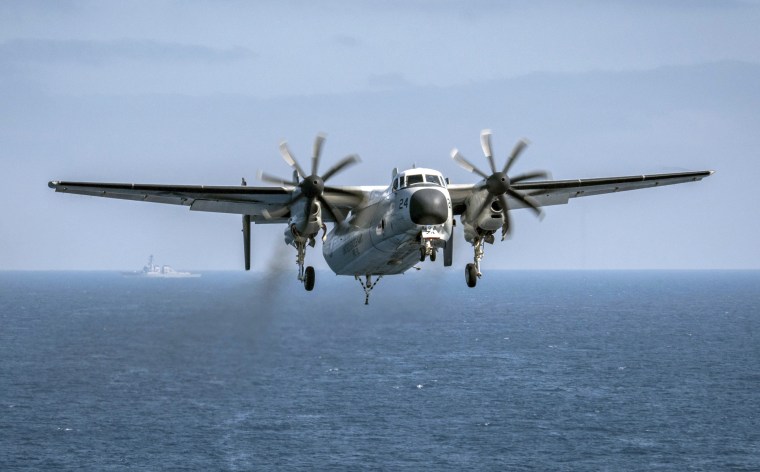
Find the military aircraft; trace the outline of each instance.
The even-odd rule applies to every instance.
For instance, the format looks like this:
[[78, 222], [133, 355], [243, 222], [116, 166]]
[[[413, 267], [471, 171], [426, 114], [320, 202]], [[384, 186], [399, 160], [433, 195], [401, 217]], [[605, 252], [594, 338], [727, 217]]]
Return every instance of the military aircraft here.
[[[511, 176], [510, 171], [528, 143], [525, 139], [518, 142], [502, 167], [497, 167], [492, 150], [490, 130], [482, 130], [479, 141], [488, 163], [486, 172], [453, 149], [450, 155], [460, 166], [480, 177], [481, 181], [471, 184], [452, 184], [438, 171], [429, 168], [393, 169], [391, 184], [378, 186], [327, 186], [327, 180], [360, 161], [357, 155], [348, 155], [320, 175], [319, 168], [325, 136], [319, 133], [314, 143], [309, 173], [300, 165], [284, 140], [280, 145], [280, 154], [293, 171], [292, 178], [286, 179], [260, 172], [260, 180], [277, 186], [249, 187], [243, 178], [240, 186], [212, 186], [50, 181], [49, 186], [57, 192], [188, 206], [190, 210], [227, 213], [242, 215], [245, 269], [250, 270], [251, 248], [251, 224], [285, 224], [284, 241], [297, 251], [298, 279], [308, 292], [314, 289], [316, 271], [305, 263], [307, 247], [314, 247], [321, 231], [323, 256], [329, 267], [338, 275], [354, 276], [363, 287], [366, 305], [372, 290], [383, 276], [403, 273], [424, 261], [435, 262], [439, 252], [443, 252], [443, 266], [452, 266], [455, 216], [459, 216], [465, 240], [474, 249], [473, 261], [465, 266], [466, 285], [473, 288], [482, 276], [481, 267], [485, 244], [493, 244], [498, 231], [505, 240], [512, 230], [510, 210], [525, 208], [542, 218], [542, 207], [567, 203], [573, 198], [696, 181], [711, 175], [714, 170], [587, 179], [550, 180], [547, 172], [538, 170]], [[328, 233], [326, 223], [334, 223], [333, 227]]]

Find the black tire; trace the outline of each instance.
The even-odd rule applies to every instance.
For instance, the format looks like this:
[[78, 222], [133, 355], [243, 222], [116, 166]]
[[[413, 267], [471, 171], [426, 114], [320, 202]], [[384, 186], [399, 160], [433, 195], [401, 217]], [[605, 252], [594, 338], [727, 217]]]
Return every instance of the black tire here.
[[314, 287], [315, 283], [315, 272], [313, 266], [308, 266], [305, 271], [305, 275], [304, 286], [306, 291], [312, 291]]
[[475, 287], [477, 283], [477, 272], [474, 264], [468, 263], [465, 269], [465, 275], [467, 286], [471, 288]]

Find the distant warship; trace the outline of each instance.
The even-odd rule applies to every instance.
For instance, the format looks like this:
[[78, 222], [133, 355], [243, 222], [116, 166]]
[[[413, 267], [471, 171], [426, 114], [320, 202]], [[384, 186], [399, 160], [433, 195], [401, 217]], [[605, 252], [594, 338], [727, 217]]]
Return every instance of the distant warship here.
[[171, 267], [167, 265], [160, 266], [154, 263], [154, 256], [150, 255], [148, 263], [141, 271], [124, 272], [123, 275], [128, 276], [132, 276], [152, 278], [176, 278], [199, 277], [202, 275], [201, 274], [177, 271]]

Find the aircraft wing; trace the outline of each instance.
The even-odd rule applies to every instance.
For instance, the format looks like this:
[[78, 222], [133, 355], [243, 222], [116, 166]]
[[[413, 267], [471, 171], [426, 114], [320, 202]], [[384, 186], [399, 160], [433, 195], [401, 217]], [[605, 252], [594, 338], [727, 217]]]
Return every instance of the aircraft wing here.
[[[585, 179], [536, 181], [523, 182], [512, 185], [512, 189], [531, 196], [542, 206], [565, 204], [572, 198], [596, 195], [698, 181], [713, 174], [714, 170], [658, 174]], [[475, 185], [450, 185], [449, 189], [455, 214], [462, 214], [466, 209], [466, 199], [475, 191]], [[526, 208], [523, 203], [508, 196], [509, 209]]]
[[[192, 185], [171, 185], [87, 182], [52, 181], [47, 184], [57, 192], [139, 201], [188, 206], [189, 210], [247, 215], [256, 223], [285, 223], [291, 214], [279, 212], [274, 218], [268, 214], [287, 205], [293, 197], [293, 190], [280, 187], [216, 186]], [[351, 199], [341, 195], [331, 196], [330, 200], [336, 207], [347, 212], [357, 204], [356, 199]], [[325, 221], [332, 221], [328, 215], [324, 215]]]

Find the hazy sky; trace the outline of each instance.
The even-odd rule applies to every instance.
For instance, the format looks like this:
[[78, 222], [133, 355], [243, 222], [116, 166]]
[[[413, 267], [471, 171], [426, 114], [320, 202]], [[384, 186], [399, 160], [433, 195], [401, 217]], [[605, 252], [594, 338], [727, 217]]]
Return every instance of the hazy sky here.
[[[482, 159], [477, 139], [481, 128], [492, 128], [499, 161], [503, 160], [516, 140], [525, 135], [533, 142], [518, 164], [520, 171], [545, 167], [558, 179], [650, 173], [677, 170], [716, 169], [716, 175], [699, 183], [571, 201], [569, 205], [548, 208], [543, 223], [519, 211], [512, 241], [486, 249], [485, 268], [760, 268], [760, 215], [753, 190], [760, 173], [760, 3], [755, 1], [432, 1], [293, 1], [259, 2], [195, 0], [130, 2], [46, 1], [0, 1], [0, 162], [6, 211], [0, 227], [0, 269], [137, 269], [149, 254], [180, 269], [241, 269], [242, 246], [238, 216], [189, 212], [186, 208], [56, 194], [45, 185], [51, 179], [233, 185], [244, 175], [254, 184], [257, 169], [287, 176], [288, 170], [277, 154], [278, 140], [287, 137], [296, 155], [306, 159], [315, 133], [328, 132], [324, 160], [332, 162], [349, 153], [360, 153], [364, 162], [335, 179], [342, 184], [386, 184], [392, 168], [421, 165], [439, 168], [455, 182], [475, 181], [448, 159], [450, 148], [458, 147], [473, 160]], [[281, 242], [281, 226], [254, 227], [254, 267], [265, 267]], [[456, 253], [457, 270], [473, 256], [461, 238]], [[309, 262], [323, 269], [320, 247], [309, 254]]]

